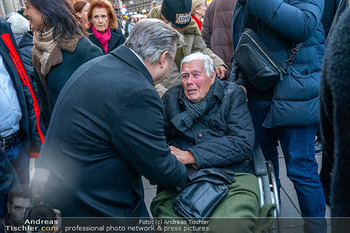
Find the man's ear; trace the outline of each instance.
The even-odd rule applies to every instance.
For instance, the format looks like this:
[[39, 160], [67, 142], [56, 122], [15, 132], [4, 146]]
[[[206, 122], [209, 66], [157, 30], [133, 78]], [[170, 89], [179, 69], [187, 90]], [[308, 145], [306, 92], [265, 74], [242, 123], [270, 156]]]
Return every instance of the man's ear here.
[[213, 84], [215, 80], [216, 76], [216, 75], [215, 71], [211, 77], [211, 84]]
[[162, 67], [164, 63], [167, 62], [168, 62], [169, 51], [168, 53], [168, 51], [164, 51], [160, 56], [159, 61], [159, 63]]

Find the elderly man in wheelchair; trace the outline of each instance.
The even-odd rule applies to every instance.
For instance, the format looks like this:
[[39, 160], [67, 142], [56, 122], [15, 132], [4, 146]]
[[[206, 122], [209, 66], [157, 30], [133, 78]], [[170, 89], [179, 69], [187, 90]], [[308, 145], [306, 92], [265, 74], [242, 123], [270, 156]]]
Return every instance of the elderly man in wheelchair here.
[[[182, 60], [180, 69], [182, 84], [169, 89], [162, 98], [165, 109], [164, 131], [172, 153], [188, 168], [188, 184], [185, 189], [176, 191], [158, 189], [158, 193], [151, 203], [151, 211], [154, 217], [183, 217], [187, 219], [194, 219], [210, 217], [231, 218], [245, 218], [244, 224], [236, 224], [232, 227], [233, 221], [228, 220], [221, 223], [210, 225], [205, 231], [222, 232], [256, 232], [257, 218], [261, 216], [259, 185], [257, 178], [254, 174], [251, 163], [251, 156], [255, 139], [253, 126], [246, 100], [246, 95], [243, 89], [236, 84], [220, 80], [216, 77], [213, 67], [213, 62], [210, 57], [201, 53], [193, 53]], [[265, 226], [260, 229], [266, 229], [271, 226]]]

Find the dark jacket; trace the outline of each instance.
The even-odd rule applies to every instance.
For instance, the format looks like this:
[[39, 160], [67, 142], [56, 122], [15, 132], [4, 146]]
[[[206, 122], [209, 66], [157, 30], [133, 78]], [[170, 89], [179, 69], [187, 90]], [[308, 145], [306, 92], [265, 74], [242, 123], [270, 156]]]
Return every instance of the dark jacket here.
[[[320, 78], [320, 73], [325, 47], [325, 38], [323, 28], [320, 21], [323, 13], [324, 0], [312, 0], [308, 1], [302, 0], [272, 0], [267, 2], [258, 0], [249, 0], [246, 5], [242, 3], [238, 0], [234, 11], [233, 26], [233, 43], [235, 48], [244, 27], [249, 12], [258, 18], [257, 26], [256, 30], [263, 43], [282, 61], [287, 61], [291, 54], [291, 50], [297, 43], [304, 42], [298, 54], [289, 66], [283, 79], [279, 80], [275, 86], [264, 92], [259, 91], [253, 86], [245, 75], [240, 76], [236, 82], [247, 87], [248, 91], [248, 98], [251, 96], [259, 99], [268, 100], [272, 100], [271, 107], [263, 125], [268, 128], [282, 126], [308, 126], [319, 122], [318, 111], [318, 93]], [[231, 72], [231, 80], [236, 79], [235, 74], [235, 67]]]
[[[109, 41], [108, 42], [108, 53], [109, 53], [114, 49], [123, 44], [124, 44], [125, 40], [125, 38], [120, 29], [118, 28], [116, 29], [111, 29], [111, 37]], [[103, 54], [106, 54], [106, 52], [100, 42], [93, 33], [92, 28], [90, 28], [86, 30], [90, 33], [89, 38], [91, 41], [92, 42], [102, 50]]]
[[325, 3], [323, 15], [321, 21], [324, 28], [326, 39], [327, 37], [329, 32], [332, 24], [333, 19], [334, 19], [340, 0], [325, 0]]
[[338, 4], [338, 6], [336, 12], [332, 21], [332, 24], [327, 35], [326, 46], [328, 42], [328, 41], [332, 34], [333, 30], [335, 27], [341, 15], [345, 10], [348, 6], [349, 5], [349, 1], [345, 0], [340, 0]]
[[[21, 108], [22, 116], [20, 123], [19, 135], [26, 152], [31, 154], [39, 152], [41, 144], [43, 143], [45, 134], [45, 128], [40, 117], [40, 111], [35, 89], [34, 89], [31, 81], [25, 73], [11, 29], [9, 23], [0, 18], [0, 55], [3, 59], [4, 65], [10, 76], [14, 87], [16, 91], [18, 100]], [[0, 148], [0, 194], [7, 193], [13, 185], [17, 184], [18, 182], [16, 174], [10, 163], [5, 155], [4, 151]]]
[[[350, 10], [348, 7], [340, 17], [339, 21], [332, 32], [332, 36], [328, 42], [322, 70], [322, 76], [320, 90], [320, 113], [321, 129], [323, 140], [323, 154], [329, 161], [331, 165], [333, 163], [331, 190], [331, 211], [332, 217], [350, 217], [350, 195], [349, 197], [350, 189], [349, 183], [350, 177], [349, 169], [350, 165], [350, 149], [348, 145], [350, 141], [350, 136], [349, 132], [350, 126], [350, 96], [349, 94], [350, 84], [349, 80], [350, 76], [350, 27], [349, 23], [350, 17]], [[332, 225], [332, 232], [344, 232], [342, 231], [333, 231]]]
[[[20, 123], [20, 134], [21, 140], [27, 153], [38, 153], [46, 132], [40, 115], [37, 92], [31, 80], [27, 75], [21, 61], [15, 41], [11, 31], [10, 24], [0, 18], [0, 31], [1, 35], [0, 44], [0, 53], [3, 58], [4, 64], [12, 80], [18, 98], [22, 113], [22, 117]], [[14, 64], [14, 59], [17, 64]]]
[[149, 180], [164, 187], [181, 190], [186, 182], [186, 167], [172, 155], [164, 137], [163, 126], [163, 105], [155, 89], [151, 75], [139, 59], [131, 50], [124, 46], [121, 46], [109, 54], [95, 59], [80, 67], [62, 90], [55, 107], [45, 143], [42, 150], [38, 166], [46, 168], [50, 173], [44, 192], [44, 202], [62, 211], [63, 217], [147, 217], [148, 213], [144, 201], [144, 193], [141, 175], [145, 176]]
[[[198, 169], [219, 166], [226, 166], [240, 163], [251, 158], [250, 157], [255, 138], [253, 126], [246, 101], [246, 96], [242, 88], [235, 84], [216, 79], [211, 88], [213, 92], [209, 97], [207, 94], [208, 103], [204, 114], [192, 120], [190, 124], [185, 123], [183, 112], [187, 111], [184, 104], [185, 98], [181, 84], [170, 89], [164, 94], [162, 98], [165, 108], [165, 120], [164, 131], [169, 144], [181, 149], [190, 151], [195, 157]], [[176, 116], [181, 116], [180, 119], [175, 120]]]
[[23, 59], [23, 64], [26, 70], [27, 74], [31, 77], [35, 76], [34, 75], [34, 69], [32, 63], [32, 55], [33, 39], [33, 35], [31, 31], [28, 31], [24, 33], [18, 45], [18, 47], [21, 53], [22, 61]]
[[[94, 58], [102, 55], [102, 51], [98, 47], [91, 43], [89, 39], [82, 37], [76, 45], [68, 44], [61, 45], [59, 46], [63, 56], [62, 63], [52, 66], [50, 70], [46, 76], [41, 79], [45, 80], [43, 85], [43, 80], [40, 79], [38, 72], [40, 69], [40, 65], [33, 60], [33, 64], [35, 71], [36, 82], [38, 85], [38, 90], [41, 98], [43, 111], [43, 115], [46, 126], [48, 126], [51, 116], [52, 111], [59, 94], [61, 90], [67, 81], [71, 76], [81, 65]], [[49, 59], [54, 59], [59, 55], [55, 54], [51, 54]], [[46, 90], [45, 85], [47, 85], [47, 90]]]
[[208, 47], [218, 56], [223, 60], [228, 68], [226, 72], [226, 75], [228, 78], [232, 68], [232, 64], [231, 57], [233, 52], [232, 31], [232, 23], [233, 11], [236, 1], [237, 0], [216, 0], [211, 2], [205, 14], [202, 30], [201, 31], [203, 39]]

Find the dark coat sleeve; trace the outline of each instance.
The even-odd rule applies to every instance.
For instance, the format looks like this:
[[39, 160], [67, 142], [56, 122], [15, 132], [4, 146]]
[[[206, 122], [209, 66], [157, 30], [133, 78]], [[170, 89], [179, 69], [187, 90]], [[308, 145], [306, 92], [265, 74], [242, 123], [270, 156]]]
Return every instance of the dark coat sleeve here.
[[[122, 110], [121, 114], [115, 122], [114, 126], [113, 143], [119, 152], [124, 158], [136, 171], [144, 176], [151, 181], [163, 187], [173, 189], [178, 187], [183, 188], [186, 181], [187, 175], [185, 166], [177, 160], [175, 156], [171, 154], [164, 135], [163, 126], [163, 105], [156, 91], [150, 90], [142, 90], [133, 95], [124, 106], [127, 106], [127, 110]], [[120, 122], [125, 122], [122, 124], [117, 124]]]
[[209, 6], [207, 10], [205, 15], [201, 32], [202, 34], [203, 39], [208, 48], [210, 48], [210, 43], [212, 31], [211, 12], [211, 7]]
[[288, 4], [282, 0], [270, 0], [266, 1], [256, 0], [249, 0], [247, 3], [247, 10], [260, 19], [281, 35], [282, 35], [290, 40], [297, 42], [303, 42], [310, 38], [314, 33], [321, 20], [324, 8], [324, 0], [311, 0], [307, 1], [301, 0], [290, 0]]
[[250, 159], [251, 153], [255, 138], [253, 126], [252, 122], [246, 101], [246, 96], [242, 88], [236, 85], [234, 85], [232, 93], [228, 95], [227, 99], [223, 98], [223, 105], [227, 104], [228, 109], [226, 110], [224, 119], [227, 121], [222, 123], [226, 125], [226, 135], [222, 136], [217, 136], [211, 135], [206, 142], [204, 141], [188, 149], [194, 156], [199, 169], [209, 167], [229, 165], [242, 162], [245, 160]]

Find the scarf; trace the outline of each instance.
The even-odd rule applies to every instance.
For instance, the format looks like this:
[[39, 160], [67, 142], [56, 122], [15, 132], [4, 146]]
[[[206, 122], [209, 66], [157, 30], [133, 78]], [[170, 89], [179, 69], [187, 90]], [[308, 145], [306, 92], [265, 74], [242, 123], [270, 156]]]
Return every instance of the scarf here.
[[76, 50], [77, 45], [79, 41], [82, 37], [81, 35], [76, 35], [68, 39], [66, 39], [61, 36], [57, 36], [56, 40], [53, 39], [53, 28], [48, 31], [43, 33], [39, 31], [33, 33], [32, 63], [34, 68], [38, 74], [41, 83], [45, 91], [48, 99], [50, 99], [49, 95], [47, 82], [45, 77], [50, 73], [51, 68], [63, 62], [63, 55], [61, 50], [66, 51], [72, 53]]
[[44, 75], [45, 76], [49, 71], [50, 67], [48, 67], [48, 63], [50, 55], [51, 54], [53, 50], [57, 48], [57, 43], [58, 42], [53, 39], [53, 29], [52, 27], [49, 31], [42, 33], [39, 31], [35, 31], [33, 37], [33, 54], [39, 62], [41, 67], [40, 68], [40, 73]]
[[197, 103], [193, 103], [189, 100], [187, 98], [184, 94], [181, 98], [181, 100], [185, 107], [185, 111], [184, 111], [177, 115], [172, 119], [171, 120], [172, 124], [181, 132], [185, 134], [187, 133], [191, 134], [191, 129], [192, 125], [197, 121], [195, 120], [201, 119], [207, 112], [213, 108], [216, 103], [216, 99], [213, 95], [214, 90], [215, 88], [215, 84], [212, 84], [205, 98], [201, 101]]
[[202, 25], [203, 24], [196, 16], [192, 15], [191, 15], [192, 19], [196, 22], [199, 28], [200, 31], [202, 27]]
[[103, 47], [107, 54], [108, 52], [108, 42], [110, 39], [111, 38], [111, 34], [110, 27], [108, 27], [108, 29], [103, 33], [100, 32], [96, 30], [94, 26], [92, 24], [92, 29], [94, 34], [98, 40], [99, 40]]

